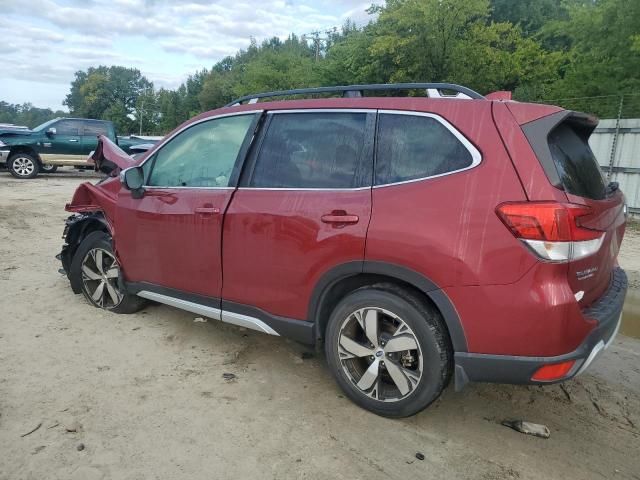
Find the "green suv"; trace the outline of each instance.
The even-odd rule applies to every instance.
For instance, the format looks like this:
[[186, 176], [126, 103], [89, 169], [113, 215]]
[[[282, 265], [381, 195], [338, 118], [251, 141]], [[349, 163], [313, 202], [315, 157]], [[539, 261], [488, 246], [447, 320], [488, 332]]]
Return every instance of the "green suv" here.
[[134, 153], [138, 149], [131, 150], [135, 145], [155, 143], [156, 139], [151, 140], [135, 137], [117, 137], [113, 123], [105, 120], [82, 119], [76, 118], [56, 118], [40, 125], [32, 130], [20, 129], [0, 129], [0, 164], [5, 164], [10, 173], [16, 178], [27, 179], [34, 178], [40, 173], [54, 173], [59, 166], [91, 167], [87, 160], [90, 153], [97, 147], [98, 135], [104, 135], [116, 143], [127, 153]]

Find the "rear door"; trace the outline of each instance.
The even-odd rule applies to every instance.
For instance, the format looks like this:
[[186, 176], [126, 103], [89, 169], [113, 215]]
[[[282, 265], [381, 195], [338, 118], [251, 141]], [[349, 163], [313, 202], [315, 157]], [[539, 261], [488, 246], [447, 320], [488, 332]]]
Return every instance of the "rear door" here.
[[603, 232], [600, 247], [595, 254], [569, 263], [569, 283], [575, 292], [584, 291], [583, 304], [588, 305], [601, 296], [609, 285], [613, 268], [617, 265], [617, 256], [625, 230], [624, 197], [621, 191], [608, 188], [597, 161], [588, 143], [588, 139], [595, 125], [587, 123], [579, 117], [569, 117], [554, 128], [548, 135], [548, 142], [552, 157], [568, 199], [572, 203], [590, 206], [590, 213], [578, 219], [580, 226]]
[[[543, 172], [543, 181], [524, 181], [524, 185], [529, 187], [528, 196], [535, 200], [555, 200], [589, 207], [589, 212], [577, 218], [578, 226], [601, 232], [600, 237], [589, 242], [581, 242], [583, 258], [571, 260], [568, 265], [568, 281], [580, 304], [586, 307], [599, 298], [609, 286], [613, 269], [617, 264], [617, 256], [625, 229], [624, 196], [620, 190], [608, 186], [588, 142], [589, 137], [597, 124], [595, 117], [568, 111], [559, 111], [525, 123], [521, 128], [536, 157], [527, 169], [517, 168], [522, 178], [528, 178], [529, 172], [541, 168]], [[526, 156], [526, 152], [521, 153], [519, 160]], [[532, 184], [537, 184], [538, 188], [530, 189]]]
[[310, 296], [319, 278], [333, 267], [350, 262], [363, 262], [366, 234], [371, 213], [372, 153], [375, 112], [358, 110], [269, 111], [260, 139], [256, 142], [242, 180], [225, 217], [223, 240], [223, 264], [224, 270], [223, 309], [250, 313], [248, 307], [279, 316], [296, 319], [306, 319]]

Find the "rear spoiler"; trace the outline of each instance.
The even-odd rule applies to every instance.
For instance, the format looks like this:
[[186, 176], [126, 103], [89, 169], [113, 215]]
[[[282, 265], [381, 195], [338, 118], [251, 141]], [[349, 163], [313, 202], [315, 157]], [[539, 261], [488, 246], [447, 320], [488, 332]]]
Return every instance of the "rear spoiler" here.
[[125, 152], [105, 135], [98, 135], [98, 144], [95, 150], [89, 157], [89, 163], [93, 162], [95, 170], [105, 173], [111, 176], [116, 176], [122, 170], [131, 166], [135, 165], [135, 160]]

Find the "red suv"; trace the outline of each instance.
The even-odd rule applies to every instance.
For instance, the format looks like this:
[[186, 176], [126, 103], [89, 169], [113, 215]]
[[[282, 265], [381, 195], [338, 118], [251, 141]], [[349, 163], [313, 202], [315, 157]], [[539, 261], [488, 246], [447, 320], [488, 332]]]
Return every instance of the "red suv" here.
[[[399, 417], [415, 414], [435, 400], [453, 377], [457, 390], [470, 381], [548, 385], [580, 374], [616, 335], [628, 282], [616, 259], [627, 221], [624, 196], [615, 183], [606, 184], [587, 141], [597, 122], [594, 117], [552, 106], [496, 100], [452, 84], [401, 84], [316, 88], [253, 95], [199, 116], [177, 128], [140, 159], [134, 160], [103, 136], [93, 157], [97, 168], [111, 174], [97, 185], [81, 184], [66, 209], [76, 213], [67, 220], [61, 260], [74, 292], [81, 293], [95, 306], [119, 313], [137, 312], [149, 300], [269, 334], [285, 336], [324, 349], [330, 370], [343, 390], [355, 403], [380, 415]], [[313, 96], [342, 94], [342, 98], [319, 98], [260, 102], [267, 97]], [[430, 97], [392, 97], [390, 93], [405, 89], [426, 91]]]

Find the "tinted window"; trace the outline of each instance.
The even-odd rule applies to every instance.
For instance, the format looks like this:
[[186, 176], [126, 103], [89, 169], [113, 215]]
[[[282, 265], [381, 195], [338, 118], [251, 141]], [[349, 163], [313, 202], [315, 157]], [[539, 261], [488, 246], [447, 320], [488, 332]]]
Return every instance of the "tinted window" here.
[[605, 183], [596, 159], [588, 144], [588, 135], [581, 135], [571, 125], [561, 124], [550, 133], [548, 139], [551, 153], [566, 192], [591, 199], [603, 199], [605, 195]]
[[229, 185], [229, 180], [237, 157], [254, 115], [240, 115], [238, 116], [221, 118], [197, 124], [180, 133], [158, 151], [155, 156], [155, 160], [148, 184], [155, 186], [212, 187], [225, 187]]
[[61, 135], [70, 135], [75, 136], [80, 134], [81, 121], [73, 120], [62, 120], [51, 126], [56, 129], [56, 134]]
[[366, 118], [366, 113], [294, 113], [292, 114], [274, 114], [261, 148], [250, 185], [256, 187], [287, 188], [351, 188], [359, 186], [359, 164], [364, 151]]
[[108, 135], [108, 130], [106, 124], [101, 122], [85, 122], [84, 127], [84, 131], [83, 135], [87, 136]]
[[469, 167], [473, 160], [471, 153], [444, 125], [435, 119], [430, 117], [395, 114], [379, 114], [376, 163], [376, 184], [386, 184], [422, 178], [441, 174]]

